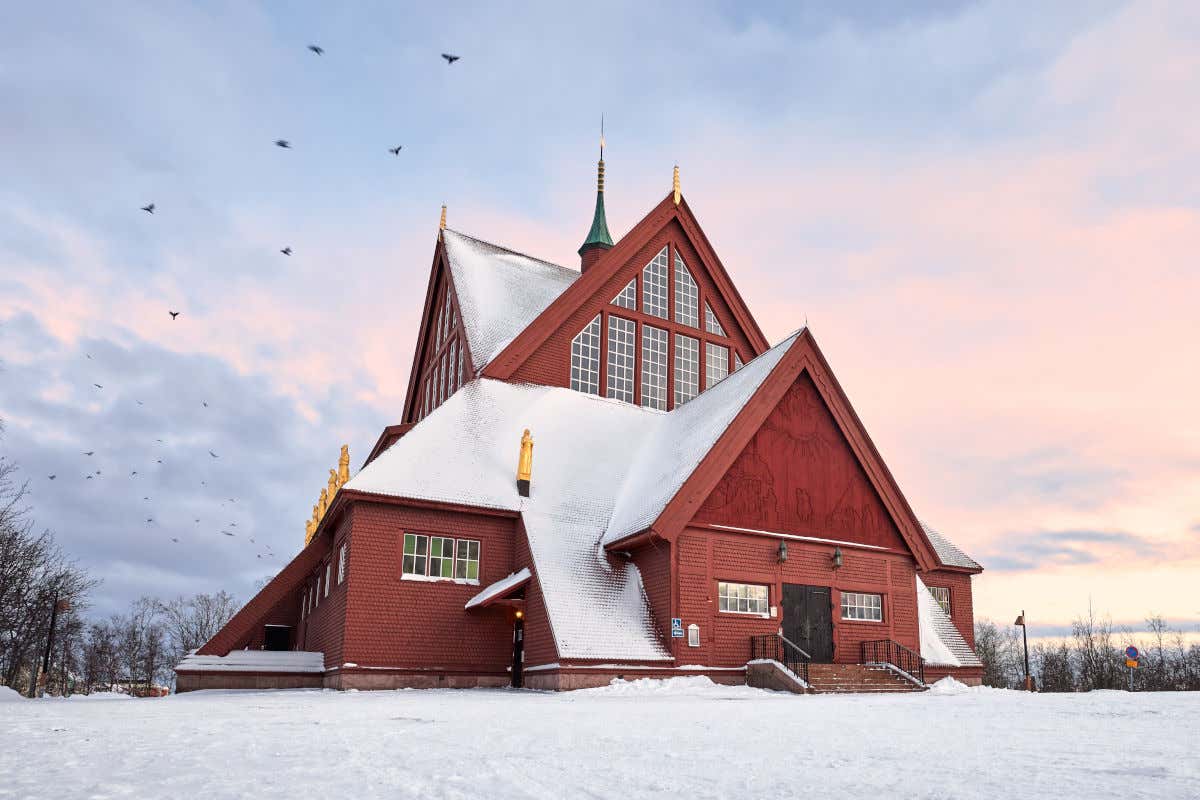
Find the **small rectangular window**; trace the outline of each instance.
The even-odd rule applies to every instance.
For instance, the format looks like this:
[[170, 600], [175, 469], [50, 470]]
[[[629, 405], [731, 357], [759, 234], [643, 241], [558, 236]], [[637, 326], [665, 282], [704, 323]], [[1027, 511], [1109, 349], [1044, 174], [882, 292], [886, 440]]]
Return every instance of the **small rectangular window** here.
[[694, 327], [698, 327], [698, 288], [696, 283], [681, 257], [676, 252], [675, 257], [675, 320], [680, 323]]
[[345, 543], [342, 543], [339, 549], [338, 568], [338, 584], [344, 583], [346, 571], [346, 564], [347, 548]]
[[642, 334], [641, 402], [642, 406], [665, 411], [667, 407], [667, 365], [668, 331], [643, 324]]
[[636, 355], [636, 322], [611, 315], [608, 319], [607, 397], [633, 403], [634, 395], [635, 363]]
[[769, 611], [768, 596], [768, 587], [764, 585], [745, 584], [726, 582], [718, 582], [719, 610], [723, 612], [753, 614], [761, 616], [767, 616]]
[[643, 270], [642, 277], [642, 309], [643, 313], [664, 319], [668, 318], [667, 308], [668, 294], [668, 248], [664, 247]]
[[878, 594], [851, 592], [842, 592], [841, 597], [841, 618], [845, 620], [882, 621], [882, 597]]
[[937, 587], [931, 586], [927, 588], [947, 615], [951, 614], [951, 604], [950, 589], [947, 587]]
[[332, 562], [327, 562], [325, 570], [324, 596], [328, 597], [331, 587], [331, 580]]
[[475, 540], [459, 539], [457, 543], [457, 554], [455, 572], [455, 578], [474, 580], [479, 578], [480, 542]]
[[729, 351], [727, 347], [706, 342], [706, 367], [705, 388], [711, 388], [729, 375]]
[[454, 539], [443, 537], [430, 537], [429, 544], [429, 577], [450, 578], [453, 574], [454, 548]]
[[674, 403], [676, 408], [694, 398], [698, 394], [699, 374], [699, 343], [697, 339], [676, 333], [675, 338], [674, 371]]
[[425, 576], [427, 572], [428, 546], [428, 536], [416, 534], [405, 534], [404, 539], [402, 570], [403, 575], [416, 575]]
[[321, 586], [319, 573], [315, 583], [314, 602], [314, 608], [319, 606], [320, 596], [320, 590]]

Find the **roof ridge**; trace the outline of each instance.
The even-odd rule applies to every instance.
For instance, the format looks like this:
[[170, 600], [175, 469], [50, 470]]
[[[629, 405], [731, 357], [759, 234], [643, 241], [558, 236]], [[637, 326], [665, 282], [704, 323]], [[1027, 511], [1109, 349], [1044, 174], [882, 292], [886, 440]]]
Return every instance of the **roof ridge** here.
[[549, 266], [554, 267], [563, 272], [577, 276], [581, 274], [579, 271], [569, 268], [548, 260], [515, 250], [452, 228], [446, 228], [445, 231], [469, 239], [478, 243], [507, 253], [534, 261]]

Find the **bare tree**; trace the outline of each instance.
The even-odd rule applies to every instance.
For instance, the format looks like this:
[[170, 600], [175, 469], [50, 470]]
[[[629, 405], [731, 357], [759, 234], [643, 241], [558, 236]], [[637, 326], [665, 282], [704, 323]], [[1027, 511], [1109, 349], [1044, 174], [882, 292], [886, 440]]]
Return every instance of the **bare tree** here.
[[158, 605], [164, 623], [169, 655], [173, 666], [188, 653], [199, 648], [216, 634], [232, 617], [238, 609], [237, 601], [223, 590], [213, 594], [197, 594], [189, 598], [179, 596], [167, 603]]

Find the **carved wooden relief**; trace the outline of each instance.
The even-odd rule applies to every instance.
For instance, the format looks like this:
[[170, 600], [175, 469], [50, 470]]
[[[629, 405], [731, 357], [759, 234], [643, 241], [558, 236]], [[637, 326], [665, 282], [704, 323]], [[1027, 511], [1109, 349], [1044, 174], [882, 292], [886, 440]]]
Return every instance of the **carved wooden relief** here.
[[801, 374], [696, 514], [697, 521], [831, 538], [906, 550], [901, 536], [807, 372]]

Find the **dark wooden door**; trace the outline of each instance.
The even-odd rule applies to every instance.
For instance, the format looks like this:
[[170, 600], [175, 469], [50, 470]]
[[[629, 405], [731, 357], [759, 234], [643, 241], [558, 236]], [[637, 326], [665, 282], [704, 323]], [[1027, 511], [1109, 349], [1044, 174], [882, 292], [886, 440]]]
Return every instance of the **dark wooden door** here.
[[289, 626], [275, 625], [266, 625], [264, 629], [264, 649], [270, 651], [285, 651], [290, 649], [291, 645], [291, 629]]
[[806, 651], [815, 663], [830, 663], [833, 659], [833, 637], [831, 595], [829, 587], [783, 584], [782, 617], [783, 636]]

